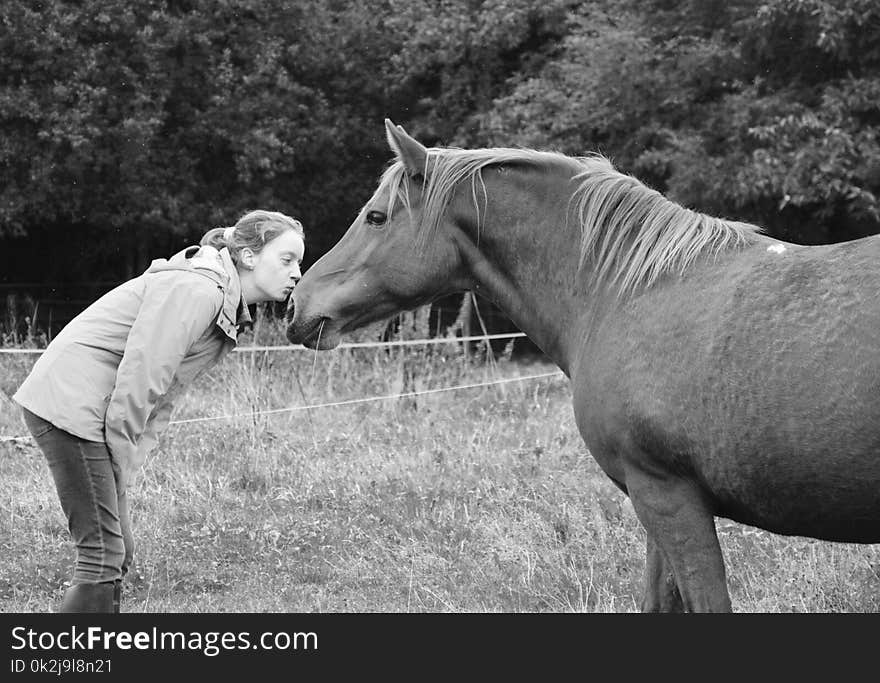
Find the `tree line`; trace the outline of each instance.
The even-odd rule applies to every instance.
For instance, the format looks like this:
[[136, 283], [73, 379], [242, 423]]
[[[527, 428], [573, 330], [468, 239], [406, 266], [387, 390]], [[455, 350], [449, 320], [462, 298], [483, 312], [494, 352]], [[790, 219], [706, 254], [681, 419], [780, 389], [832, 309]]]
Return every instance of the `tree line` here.
[[428, 145], [537, 147], [572, 154], [601, 150], [616, 166], [692, 209], [763, 225], [772, 235], [803, 244], [840, 241], [880, 232], [880, 4], [873, 0], [428, 0], [92, 0], [9, 0], [0, 7], [0, 261], [5, 282], [119, 280], [138, 274], [150, 261], [194, 241], [208, 228], [229, 224], [246, 210], [265, 206], [299, 217], [307, 227], [309, 263], [335, 244], [373, 190], [389, 156], [381, 121], [388, 116]]

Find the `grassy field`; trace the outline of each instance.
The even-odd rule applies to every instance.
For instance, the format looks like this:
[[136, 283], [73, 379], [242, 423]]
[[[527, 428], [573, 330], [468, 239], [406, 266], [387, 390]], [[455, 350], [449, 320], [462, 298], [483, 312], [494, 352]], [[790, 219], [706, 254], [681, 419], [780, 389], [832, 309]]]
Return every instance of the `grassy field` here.
[[[134, 565], [126, 585], [123, 610], [138, 612], [626, 612], [638, 610], [644, 565], [644, 534], [628, 502], [592, 460], [575, 428], [566, 380], [554, 378], [328, 408], [256, 415], [260, 411], [463, 384], [556, 370], [542, 361], [524, 362], [448, 346], [306, 352], [235, 353], [193, 388], [175, 412], [174, 420], [248, 413], [246, 417], [171, 426], [130, 493], [136, 549]], [[783, 537], [718, 519], [734, 610], [753, 612], [880, 612], [880, 546], [857, 546]], [[43, 456], [29, 443], [0, 443], [0, 612], [54, 612], [71, 572], [74, 554]], [[0, 436], [27, 433], [9, 396], [26, 375], [34, 357], [1, 355]], [[264, 323], [246, 343], [284, 343], [279, 327]], [[425, 333], [425, 321], [406, 317], [400, 335], [415, 338]]]

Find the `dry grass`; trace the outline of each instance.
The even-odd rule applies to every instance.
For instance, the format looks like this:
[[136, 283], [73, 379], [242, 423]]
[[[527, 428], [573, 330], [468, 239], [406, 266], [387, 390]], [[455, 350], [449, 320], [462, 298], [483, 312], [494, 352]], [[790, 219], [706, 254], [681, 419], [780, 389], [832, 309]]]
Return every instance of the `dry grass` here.
[[[172, 426], [131, 492], [136, 552], [123, 606], [126, 611], [171, 612], [443, 612], [634, 611], [640, 601], [645, 538], [630, 505], [589, 456], [574, 426], [567, 383], [554, 379], [308, 411]], [[555, 369], [540, 363], [528, 365], [439, 346], [401, 349], [236, 354], [193, 387], [175, 415], [176, 419], [264, 410], [458, 384]], [[880, 546], [847, 545], [781, 537], [719, 519], [718, 524], [735, 610], [759, 612], [880, 612]], [[2, 444], [0, 456], [0, 612], [43, 612], [55, 610], [73, 563], [73, 552], [43, 457], [30, 444]], [[23, 378], [33, 358], [1, 356], [4, 392], [10, 393]], [[0, 435], [26, 433], [14, 405], [3, 396], [0, 406]], [[257, 332], [259, 343], [283, 343], [278, 329], [267, 324]], [[424, 334], [425, 321], [411, 316], [401, 333], [414, 338]]]

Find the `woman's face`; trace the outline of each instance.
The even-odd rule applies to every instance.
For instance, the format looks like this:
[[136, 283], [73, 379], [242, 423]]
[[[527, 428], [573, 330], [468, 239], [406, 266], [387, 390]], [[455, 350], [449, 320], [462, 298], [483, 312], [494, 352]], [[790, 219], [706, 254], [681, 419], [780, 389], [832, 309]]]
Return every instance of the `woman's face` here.
[[287, 299], [296, 283], [302, 277], [300, 268], [305, 249], [302, 237], [293, 230], [286, 230], [265, 245], [259, 253], [253, 255], [252, 266], [252, 292], [248, 304], [263, 301], [283, 301]]

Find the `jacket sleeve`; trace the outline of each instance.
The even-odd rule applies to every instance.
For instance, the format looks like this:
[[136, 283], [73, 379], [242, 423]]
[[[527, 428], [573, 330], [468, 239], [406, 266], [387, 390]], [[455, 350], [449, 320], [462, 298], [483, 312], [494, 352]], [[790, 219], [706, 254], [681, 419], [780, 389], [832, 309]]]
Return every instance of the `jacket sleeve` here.
[[165, 431], [170, 421], [174, 406], [174, 402], [166, 395], [160, 399], [157, 406], [152, 414], [148, 419], [141, 437], [137, 446], [139, 459], [142, 463], [159, 442], [159, 436]]
[[131, 327], [105, 417], [105, 437], [119, 488], [123, 489], [128, 486], [137, 470], [143, 463], [145, 455], [138, 446], [148, 420], [162, 397], [169, 391], [177, 371], [190, 346], [213, 325], [222, 305], [222, 293], [214, 284], [198, 275], [187, 277], [177, 275], [166, 282], [159, 281], [148, 284], [138, 313]]

